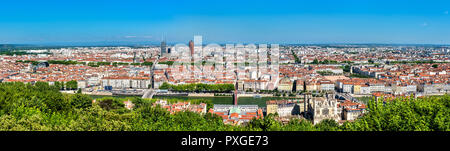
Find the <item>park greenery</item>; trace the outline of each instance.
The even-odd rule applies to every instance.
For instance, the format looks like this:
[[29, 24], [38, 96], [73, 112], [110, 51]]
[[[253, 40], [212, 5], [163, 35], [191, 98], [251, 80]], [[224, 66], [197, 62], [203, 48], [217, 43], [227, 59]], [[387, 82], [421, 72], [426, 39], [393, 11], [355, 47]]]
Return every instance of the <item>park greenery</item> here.
[[38, 61], [24, 60], [18, 60], [15, 62], [24, 63], [31, 63], [33, 65], [37, 65], [40, 63]]
[[48, 60], [48, 63], [51, 64], [56, 64], [69, 65], [84, 64], [84, 62], [80, 62], [69, 60], [65, 61], [67, 60]]
[[341, 67], [343, 70], [343, 72], [350, 72], [351, 70], [351, 66], [350, 65], [346, 65]]
[[140, 64], [143, 66], [152, 66], [153, 64], [153, 62], [144, 62]]
[[[85, 63], [87, 62], [81, 62], [69, 60], [48, 60], [47, 62], [50, 64], [54, 64], [71, 65], [75, 65], [79, 64], [83, 65], [87, 65], [91, 67], [97, 67], [109, 65], [116, 66], [114, 67], [121, 66], [126, 66], [130, 65], [139, 66], [152, 66], [153, 64], [153, 62], [134, 63], [118, 62], [91, 62]], [[31, 63], [34, 65], [38, 65], [39, 63], [38, 61], [26, 60], [18, 60], [15, 62], [27, 63]]]
[[113, 64], [112, 65], [116, 67], [117, 66], [125, 66], [129, 65], [129, 63], [117, 62], [113, 62]]
[[166, 61], [164, 62], [158, 62], [158, 64], [165, 64], [170, 66], [174, 64], [174, 61]]
[[340, 62], [333, 60], [328, 60], [326, 59], [322, 61], [317, 60], [319, 59], [314, 59], [312, 63], [309, 64], [352, 64], [355, 62], [349, 61], [344, 61]]
[[373, 78], [371, 77], [366, 75], [358, 74], [351, 74], [350, 77], [353, 78]]
[[[172, 114], [165, 109], [151, 104], [157, 100], [143, 99], [137, 97], [124, 99], [108, 97], [98, 99], [93, 102], [91, 97], [80, 93], [72, 94], [61, 94], [56, 86], [41, 82], [33, 84], [15, 83], [0, 83], [0, 130], [5, 131], [450, 131], [450, 95], [436, 96], [421, 98], [401, 98], [386, 102], [373, 100], [368, 103], [368, 113], [354, 122], [346, 122], [340, 125], [333, 120], [324, 120], [314, 126], [310, 121], [295, 119], [286, 124], [276, 121], [276, 115], [271, 114], [261, 119], [254, 119], [246, 125], [235, 126], [224, 124], [219, 116], [211, 114], [201, 114], [187, 111], [177, 112]], [[136, 105], [131, 110], [124, 108], [123, 100], [130, 100]], [[168, 102], [176, 102], [176, 99], [172, 99]]]
[[295, 60], [295, 64], [296, 63], [300, 64], [301, 62], [301, 61], [297, 55], [294, 51], [295, 50], [291, 50], [292, 55], [293, 54]]
[[165, 89], [180, 92], [212, 92], [217, 93], [230, 92], [234, 90], [234, 85], [232, 84], [205, 84], [201, 83], [183, 84], [173, 85], [166, 82], [165, 82], [158, 88], [161, 89]]
[[435, 63], [439, 63], [441, 62], [436, 62], [432, 60], [424, 60], [422, 61], [389, 61], [388, 64], [424, 64], [428, 63], [431, 64]]
[[338, 64], [340, 63], [334, 60], [329, 60], [325, 59], [324, 61], [319, 61], [316, 59], [314, 59], [312, 63], [313, 64]]
[[[53, 87], [54, 87], [58, 90], [77, 90], [78, 88], [78, 82], [74, 80], [72, 80], [65, 83], [66, 82], [57, 82], [59, 81], [54, 82]], [[44, 83], [42, 82], [36, 82], [39, 83]]]

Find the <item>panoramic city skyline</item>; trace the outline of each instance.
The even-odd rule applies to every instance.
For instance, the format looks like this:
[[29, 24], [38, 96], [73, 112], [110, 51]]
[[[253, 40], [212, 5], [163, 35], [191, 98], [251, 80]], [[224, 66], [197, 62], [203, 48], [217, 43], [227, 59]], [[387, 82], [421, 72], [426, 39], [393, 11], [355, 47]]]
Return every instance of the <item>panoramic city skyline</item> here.
[[[0, 2], [0, 132], [8, 141], [23, 143], [27, 146], [49, 148], [47, 144], [86, 148], [83, 144], [104, 148], [121, 146], [129, 149], [134, 147], [161, 148], [165, 150], [281, 150], [286, 147], [300, 149], [306, 147], [340, 149], [344, 147], [365, 148], [376, 146], [399, 146], [399, 139], [415, 145], [443, 144], [428, 138], [418, 140], [413, 136], [449, 136], [450, 122], [450, 0], [228, 0], [224, 1], [188, 0], [5, 0]], [[81, 137], [80, 142], [68, 141], [67, 137]], [[32, 136], [47, 137], [43, 140]], [[416, 142], [400, 138], [404, 136]]]
[[205, 43], [268, 43], [291, 44], [364, 43], [399, 44], [450, 44], [450, 15], [448, 14], [450, 2], [446, 1], [406, 1], [402, 0], [393, 2], [387, 1], [331, 1], [327, 0], [317, 1], [229, 1], [223, 3], [200, 0], [184, 1], [145, 1], [133, 0], [125, 2], [111, 1], [98, 1], [92, 2], [83, 0], [70, 2], [62, 2], [47, 0], [38, 2], [25, 0], [4, 2], [0, 9], [0, 44], [59, 44], [63, 45], [90, 44], [158, 44], [164, 36], [168, 43], [187, 43], [195, 35], [203, 35]]

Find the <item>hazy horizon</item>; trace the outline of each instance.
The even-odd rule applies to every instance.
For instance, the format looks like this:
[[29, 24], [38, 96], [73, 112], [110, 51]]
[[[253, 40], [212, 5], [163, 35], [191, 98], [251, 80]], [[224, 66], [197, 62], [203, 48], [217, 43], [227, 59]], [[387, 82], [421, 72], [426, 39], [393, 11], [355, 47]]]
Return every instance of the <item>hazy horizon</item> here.
[[[0, 49], [2, 45], [10, 45], [22, 47], [79, 47], [117, 47], [122, 46], [127, 47], [127, 46], [131, 47], [150, 46], [160, 46], [160, 42], [104, 42], [90, 42], [86, 43], [47, 43], [35, 44], [31, 43], [27, 44], [8, 44], [0, 43]], [[288, 45], [309, 46], [307, 45], [314, 46], [362, 46], [366, 45], [379, 46], [424, 46], [431, 47], [429, 46], [444, 47], [450, 47], [450, 44], [412, 44], [390, 43], [282, 43], [279, 45]], [[218, 44], [224, 46], [227, 44], [245, 44], [243, 45], [252, 44], [280, 44], [278, 43], [232, 43], [234, 42], [224, 43], [207, 42], [203, 44], [205, 46], [209, 44]], [[188, 42], [167, 42], [166, 44], [169, 46], [173, 46], [177, 44], [188, 44]]]

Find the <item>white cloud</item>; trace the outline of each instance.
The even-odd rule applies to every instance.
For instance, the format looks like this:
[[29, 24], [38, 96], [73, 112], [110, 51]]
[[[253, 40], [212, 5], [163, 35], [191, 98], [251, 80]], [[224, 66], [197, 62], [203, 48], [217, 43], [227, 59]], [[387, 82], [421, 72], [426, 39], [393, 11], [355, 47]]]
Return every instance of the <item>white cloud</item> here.
[[449, 11], [445, 11], [444, 14], [448, 15], [449, 13]]

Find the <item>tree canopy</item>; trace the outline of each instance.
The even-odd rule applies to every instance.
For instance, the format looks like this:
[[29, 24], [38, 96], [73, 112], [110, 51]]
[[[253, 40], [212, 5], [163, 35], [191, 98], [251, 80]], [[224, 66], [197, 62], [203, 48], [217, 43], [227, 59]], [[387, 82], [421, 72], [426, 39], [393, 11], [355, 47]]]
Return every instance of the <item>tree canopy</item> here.
[[233, 84], [204, 84], [200, 83], [186, 84], [172, 85], [168, 83], [165, 82], [158, 88], [162, 89], [166, 89], [175, 91], [186, 92], [231, 92], [235, 89]]
[[[132, 101], [135, 105], [131, 111], [123, 107], [123, 99], [109, 97], [98, 99], [93, 104], [90, 96], [83, 94], [61, 94], [58, 87], [42, 82], [38, 82], [33, 85], [21, 83], [0, 83], [0, 130], [17, 131], [31, 130], [36, 131], [450, 131], [450, 125], [450, 95], [436, 96], [421, 98], [399, 98], [392, 101], [369, 101], [367, 114], [353, 122], [347, 122], [341, 125], [332, 120], [324, 120], [314, 126], [309, 120], [295, 119], [286, 124], [276, 121], [277, 116], [271, 114], [261, 119], [253, 119], [248, 124], [239, 126], [225, 125], [219, 116], [211, 114], [202, 114], [186, 111], [177, 112], [172, 114], [162, 107], [152, 105], [155, 100], [136, 98], [126, 99]], [[181, 100], [171, 99], [167, 102], [176, 102]], [[190, 103], [199, 103], [203, 102], [194, 100]], [[209, 102], [208, 106], [213, 105]]]

